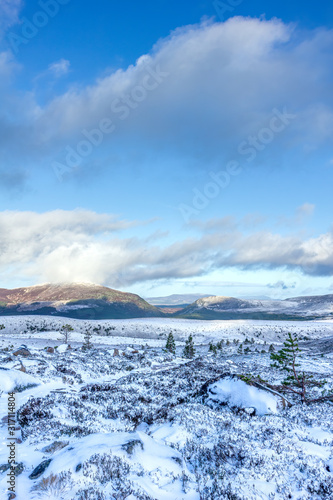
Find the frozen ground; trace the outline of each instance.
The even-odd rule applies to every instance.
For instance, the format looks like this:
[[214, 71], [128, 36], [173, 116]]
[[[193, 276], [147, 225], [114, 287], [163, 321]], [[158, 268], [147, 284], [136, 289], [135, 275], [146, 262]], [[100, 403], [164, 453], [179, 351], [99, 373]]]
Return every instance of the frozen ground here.
[[[287, 396], [294, 406], [284, 407], [279, 396], [245, 384], [238, 376], [260, 377], [264, 384], [279, 385], [284, 375], [270, 366], [268, 348], [271, 343], [281, 344], [288, 331], [296, 332], [302, 340], [301, 369], [322, 383], [311, 387], [309, 395], [314, 398], [333, 388], [333, 323], [327, 322], [204, 321], [157, 319], [100, 321], [95, 322], [43, 317], [13, 317], [0, 320], [6, 326], [0, 337], [0, 500], [8, 499], [6, 465], [8, 457], [7, 392], [15, 389], [17, 409], [17, 461], [16, 496], [18, 500], [34, 499], [159, 500], [180, 500], [329, 499], [333, 498], [333, 405], [327, 402], [307, 405], [300, 404], [297, 397]], [[63, 352], [46, 353], [45, 347], [59, 345], [59, 328], [69, 322], [75, 330], [70, 341], [73, 349]], [[189, 333], [193, 333], [197, 356], [192, 361], [182, 358], [183, 344]], [[162, 348], [170, 331], [175, 335], [177, 348], [176, 355], [165, 353]], [[94, 328], [93, 349], [82, 351], [83, 331]], [[32, 355], [26, 358], [13, 356], [11, 352], [23, 343], [27, 345]], [[215, 355], [208, 351], [208, 343], [225, 339], [221, 350]], [[237, 341], [246, 344], [249, 350], [247, 355], [239, 355]], [[114, 356], [114, 348], [118, 348], [119, 355]]]
[[107, 346], [115, 346], [121, 344], [133, 344], [141, 345], [145, 340], [149, 340], [149, 346], [163, 346], [165, 342], [165, 336], [171, 331], [177, 341], [184, 342], [190, 333], [195, 336], [196, 344], [205, 344], [211, 342], [216, 342], [222, 339], [238, 339], [242, 342], [247, 338], [255, 338], [258, 343], [268, 342], [281, 343], [289, 331], [296, 332], [300, 340], [315, 340], [333, 336], [333, 321], [266, 321], [246, 320], [224, 321], [206, 321], [164, 318], [149, 318], [122, 320], [107, 320], [97, 321], [81, 320], [43, 316], [15, 316], [11, 317], [2, 317], [0, 321], [6, 328], [0, 332], [0, 342], [7, 342], [11, 338], [15, 346], [29, 342], [29, 345], [44, 345], [46, 338], [50, 346], [59, 344], [59, 329], [65, 324], [70, 323], [75, 331], [72, 337], [72, 345], [78, 345], [82, 344], [83, 334], [88, 328], [93, 333], [95, 342]]

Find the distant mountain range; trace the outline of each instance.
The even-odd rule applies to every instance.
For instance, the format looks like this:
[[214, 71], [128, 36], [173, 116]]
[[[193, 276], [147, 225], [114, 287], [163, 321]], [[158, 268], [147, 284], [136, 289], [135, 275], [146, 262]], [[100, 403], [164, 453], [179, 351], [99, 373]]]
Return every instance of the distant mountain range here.
[[329, 295], [296, 297], [283, 300], [245, 300], [229, 297], [214, 296], [199, 299], [192, 304], [186, 307], [178, 314], [185, 318], [198, 319], [252, 319], [291, 320], [323, 318], [333, 318], [333, 294]]
[[[283, 300], [249, 300], [219, 296], [200, 296], [192, 294], [182, 295], [175, 294], [168, 297], [158, 297], [150, 300], [160, 307], [151, 304], [137, 295], [118, 291], [103, 286], [81, 283], [71, 283], [67, 284], [47, 284], [9, 290], [0, 288], [0, 315], [50, 315], [84, 319], [119, 319], [149, 317], [165, 317], [214, 320], [221, 319], [246, 319], [295, 320], [325, 318], [333, 318], [333, 295], [296, 297]], [[189, 304], [190, 300], [197, 299], [193, 302]]]
[[85, 319], [105, 319], [151, 317], [158, 317], [163, 315], [160, 310], [151, 305], [137, 295], [118, 291], [102, 286], [90, 284], [72, 283], [68, 284], [47, 284], [9, 290], [0, 288], [0, 315], [51, 315]]
[[153, 305], [158, 306], [172, 306], [187, 305], [191, 304], [200, 298], [209, 297], [209, 294], [171, 294], [173, 295], [158, 297], [154, 297], [146, 298], [147, 302]]
[[[145, 298], [146, 301], [153, 305], [161, 307], [173, 307], [189, 305], [201, 298], [207, 298], [212, 296], [209, 294], [196, 294], [173, 294], [168, 296], [154, 297]], [[273, 300], [266, 296], [242, 296], [241, 299], [248, 300]]]

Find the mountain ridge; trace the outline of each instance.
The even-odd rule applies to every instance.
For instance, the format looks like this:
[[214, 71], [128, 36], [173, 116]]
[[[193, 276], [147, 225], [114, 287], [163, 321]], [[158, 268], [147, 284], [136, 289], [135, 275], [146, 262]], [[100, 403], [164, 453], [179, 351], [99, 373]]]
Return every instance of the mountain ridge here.
[[[283, 300], [251, 299], [243, 299], [226, 296], [204, 296], [196, 294], [199, 298], [190, 304], [180, 304], [173, 306], [156, 307], [136, 294], [124, 292], [100, 285], [89, 283], [46, 283], [39, 285], [10, 289], [0, 288], [0, 315], [4, 316], [13, 315], [50, 315], [86, 319], [119, 319], [149, 317], [161, 317], [216, 320], [221, 319], [236, 319], [301, 320], [321, 318], [333, 318], [333, 294], [291, 297]], [[195, 294], [175, 295], [170, 296], [171, 301], [176, 301], [180, 296], [189, 298]]]
[[136, 294], [118, 291], [105, 286], [86, 283], [47, 283], [47, 284], [11, 289], [0, 288], [0, 315], [44, 314], [77, 318], [102, 319], [146, 317], [158, 317], [163, 315], [160, 311]]
[[295, 319], [333, 318], [333, 294], [295, 297], [281, 300], [250, 300], [238, 299], [234, 297], [216, 296], [201, 298], [183, 309], [178, 315], [184, 318], [193, 319]]

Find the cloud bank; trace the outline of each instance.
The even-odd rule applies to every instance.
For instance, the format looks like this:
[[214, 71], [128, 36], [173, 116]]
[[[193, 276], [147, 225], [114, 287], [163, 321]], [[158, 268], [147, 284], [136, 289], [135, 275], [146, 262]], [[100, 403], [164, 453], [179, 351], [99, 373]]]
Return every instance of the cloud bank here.
[[119, 220], [116, 216], [83, 210], [66, 211], [59, 210], [45, 213], [4, 211], [0, 213], [0, 232], [2, 236], [0, 244], [0, 270], [6, 277], [15, 276], [35, 282], [87, 281], [121, 288], [142, 282], [203, 276], [214, 270], [230, 268], [245, 269], [297, 269], [310, 276], [333, 276], [333, 232], [322, 234], [315, 238], [303, 240], [295, 236], [283, 236], [265, 231], [256, 231], [248, 235], [232, 227], [214, 231], [202, 232], [197, 238], [185, 238], [175, 243], [164, 245], [159, 244], [158, 235], [146, 239], [121, 237], [119, 232], [139, 223]]
[[[285, 151], [297, 147], [311, 151], [330, 142], [333, 130], [333, 96], [331, 90], [333, 66], [333, 32], [324, 28], [311, 31], [301, 31], [276, 19], [270, 20], [235, 17], [223, 23], [209, 22], [177, 29], [168, 38], [160, 40], [149, 54], [144, 55], [126, 69], [120, 69], [100, 78], [92, 85], [85, 87], [72, 84], [65, 93], [55, 97], [42, 106], [38, 104], [38, 96], [32, 92], [16, 93], [12, 89], [0, 97], [0, 146], [4, 151], [2, 168], [17, 168], [23, 158], [33, 169], [48, 166], [54, 160], [64, 160], [66, 147], [76, 148], [79, 141], [85, 138], [83, 131], [96, 129], [102, 120], [109, 119], [115, 124], [115, 132], [105, 135], [100, 151], [106, 146], [121, 144], [141, 144], [142, 148], [165, 149], [166, 144], [173, 144], [169, 152], [193, 158], [200, 163], [226, 159], [235, 154], [240, 143], [265, 126], [271, 117], [273, 108], [287, 109], [297, 117], [288, 129], [276, 139], [270, 149], [270, 162], [278, 165]], [[147, 74], [147, 70], [168, 75], [157, 87], [142, 98], [138, 90]], [[0, 71], [12, 72], [10, 57], [0, 57]], [[68, 62], [52, 68], [63, 73], [68, 70]], [[153, 80], [145, 79], [152, 86]], [[266, 152], [261, 161], [265, 162]]]

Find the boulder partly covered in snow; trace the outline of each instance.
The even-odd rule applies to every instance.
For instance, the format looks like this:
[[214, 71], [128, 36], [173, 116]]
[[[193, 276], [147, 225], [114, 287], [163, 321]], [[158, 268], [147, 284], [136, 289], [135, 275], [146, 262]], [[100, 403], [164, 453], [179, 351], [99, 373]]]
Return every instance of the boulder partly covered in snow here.
[[217, 380], [206, 383], [201, 390], [205, 403], [214, 406], [218, 405], [241, 409], [250, 415], [258, 415], [273, 414], [277, 413], [279, 408], [286, 406], [282, 397], [263, 387], [258, 388], [255, 384], [248, 383], [243, 380], [237, 375], [227, 374]]
[[14, 353], [13, 351], [13, 355], [18, 356], [22, 356], [27, 357], [31, 355], [30, 351], [29, 350], [26, 345], [22, 344]]
[[62, 344], [57, 347], [57, 352], [59, 353], [63, 353], [71, 349], [69, 345], [67, 344]]
[[6, 393], [14, 391], [15, 392], [21, 392], [27, 388], [39, 385], [40, 383], [36, 378], [32, 376], [21, 371], [16, 370], [6, 369], [0, 368], [0, 389]]

